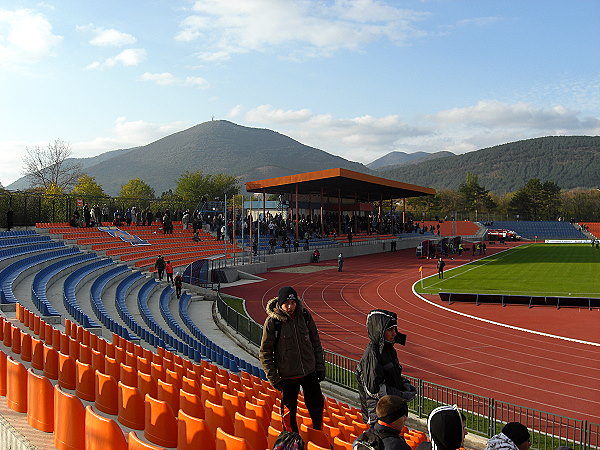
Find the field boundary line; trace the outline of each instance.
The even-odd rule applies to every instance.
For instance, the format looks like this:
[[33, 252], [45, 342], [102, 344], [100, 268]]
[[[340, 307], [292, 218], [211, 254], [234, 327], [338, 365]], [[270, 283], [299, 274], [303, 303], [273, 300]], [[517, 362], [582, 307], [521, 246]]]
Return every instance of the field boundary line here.
[[[422, 281], [419, 279], [412, 284], [411, 289], [414, 295], [423, 301], [431, 305], [441, 309], [458, 315], [490, 324], [510, 329], [546, 337], [598, 347], [600, 347], [600, 343], [571, 338], [538, 331], [507, 324], [483, 318], [451, 309], [437, 303], [429, 300], [418, 293], [416, 291], [415, 287]], [[463, 265], [471, 264], [472, 262]]]

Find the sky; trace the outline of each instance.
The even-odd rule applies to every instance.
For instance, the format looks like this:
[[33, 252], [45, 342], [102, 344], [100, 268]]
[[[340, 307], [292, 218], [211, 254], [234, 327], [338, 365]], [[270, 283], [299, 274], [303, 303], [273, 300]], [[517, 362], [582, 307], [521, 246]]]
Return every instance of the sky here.
[[22, 176], [25, 151], [61, 139], [70, 145], [73, 157], [87, 157], [118, 149], [143, 145], [211, 119], [225, 119], [245, 126], [271, 129], [311, 146], [366, 164], [392, 151], [451, 151], [458, 154], [522, 139], [553, 135], [600, 135], [600, 2], [596, 0], [259, 0], [58, 0], [28, 1], [0, 0], [0, 183], [5, 187]]

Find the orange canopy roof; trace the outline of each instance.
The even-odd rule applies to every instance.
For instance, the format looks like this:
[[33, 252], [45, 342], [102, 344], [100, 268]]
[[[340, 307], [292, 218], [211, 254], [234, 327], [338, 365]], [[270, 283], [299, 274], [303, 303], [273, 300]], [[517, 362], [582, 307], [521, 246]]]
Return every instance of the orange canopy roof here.
[[324, 196], [335, 197], [339, 195], [343, 198], [354, 199], [367, 202], [393, 198], [393, 199], [413, 197], [436, 194], [435, 189], [410, 184], [357, 172], [341, 168], [318, 171], [310, 172], [256, 181], [246, 182], [246, 192], [277, 194], [288, 194], [297, 192], [302, 195], [320, 195], [322, 191]]

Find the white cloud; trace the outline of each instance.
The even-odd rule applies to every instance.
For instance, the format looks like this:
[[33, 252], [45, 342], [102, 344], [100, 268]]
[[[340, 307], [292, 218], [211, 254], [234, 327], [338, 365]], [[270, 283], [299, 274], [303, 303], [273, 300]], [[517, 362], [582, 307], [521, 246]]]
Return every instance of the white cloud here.
[[[315, 114], [308, 109], [288, 110], [275, 108], [270, 105], [262, 105], [244, 112], [244, 118], [248, 123], [272, 128], [293, 138], [303, 143], [352, 160], [367, 163], [387, 153], [398, 149], [399, 142], [404, 139], [417, 136], [421, 137], [429, 135], [432, 131], [424, 127], [413, 126], [406, 123], [397, 115], [375, 117], [367, 115], [351, 118], [336, 118], [329, 114]], [[242, 107], [238, 105], [229, 114], [242, 115]]]
[[558, 104], [550, 108], [539, 108], [523, 102], [510, 104], [488, 100], [481, 100], [476, 105], [459, 108], [455, 108], [439, 112], [430, 117], [441, 126], [454, 126], [459, 123], [465, 126], [491, 128], [506, 128], [553, 131], [557, 134], [559, 130], [568, 130], [573, 133], [582, 130], [591, 129], [600, 125], [600, 119], [591, 117], [585, 118], [580, 118], [578, 113]]
[[96, 46], [121, 46], [132, 45], [136, 42], [136, 38], [133, 35], [119, 31], [115, 29], [108, 29], [94, 26], [92, 23], [84, 26], [77, 26], [76, 29], [80, 31], [92, 33], [93, 37], [89, 41], [90, 44]]
[[117, 65], [127, 66], [137, 66], [146, 59], [146, 49], [135, 48], [137, 49], [127, 49], [122, 51], [114, 57], [105, 59], [104, 61], [95, 61], [85, 67], [88, 69], [113, 68]]
[[189, 42], [202, 39], [204, 49], [210, 48], [197, 56], [203, 59], [216, 58], [223, 61], [232, 54], [266, 50], [271, 47], [292, 46], [299, 47], [298, 55], [327, 55], [341, 49], [358, 49], [376, 40], [385, 39], [401, 45], [422, 34], [413, 25], [428, 14], [397, 8], [378, 0], [338, 0], [328, 4], [306, 0], [204, 0], [195, 2], [192, 8], [193, 14], [181, 21], [180, 32], [174, 37], [180, 41]]
[[51, 55], [55, 48], [59, 45], [63, 38], [53, 33], [51, 24], [43, 15], [27, 9], [11, 10], [0, 9], [0, 66], [16, 66], [34, 63]]
[[175, 122], [163, 124], [150, 123], [141, 120], [131, 121], [124, 117], [120, 117], [115, 120], [114, 126], [107, 136], [98, 137], [91, 140], [72, 143], [73, 157], [84, 157], [97, 155], [106, 151], [145, 145], [168, 135], [186, 128], [193, 124], [185, 122]]
[[189, 76], [185, 78], [181, 79], [176, 77], [172, 74], [168, 72], [160, 73], [154, 73], [146, 72], [139, 77], [143, 81], [149, 81], [154, 82], [159, 85], [180, 85], [187, 86], [208, 87], [208, 82], [204, 78], [200, 77], [195, 77]]

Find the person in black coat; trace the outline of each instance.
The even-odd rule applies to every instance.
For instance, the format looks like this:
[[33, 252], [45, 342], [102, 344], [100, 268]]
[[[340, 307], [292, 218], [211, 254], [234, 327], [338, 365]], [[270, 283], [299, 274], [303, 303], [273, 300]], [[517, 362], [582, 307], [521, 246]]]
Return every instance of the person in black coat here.
[[376, 405], [379, 399], [386, 395], [396, 395], [408, 402], [416, 396], [417, 390], [407, 379], [402, 376], [402, 367], [399, 362], [394, 346], [395, 342], [405, 346], [406, 335], [397, 332], [397, 314], [381, 309], [377, 309], [370, 312], [367, 316], [367, 328], [370, 341], [365, 350], [357, 366], [356, 375], [363, 419], [365, 423], [372, 424], [376, 422]]
[[385, 450], [410, 450], [411, 448], [406, 442], [401, 432], [408, 417], [408, 407], [406, 401], [397, 396], [390, 395], [386, 395], [379, 400], [376, 407], [377, 421], [373, 426], [364, 432], [353, 442], [353, 449], [360, 449], [362, 446], [356, 444], [360, 442], [372, 442], [377, 439], [383, 446]]
[[431, 441], [423, 442], [415, 450], [456, 450], [464, 446], [464, 438], [467, 433], [464, 424], [465, 417], [458, 409], [455, 404], [452, 406], [441, 406], [433, 410], [428, 417], [428, 430]]

